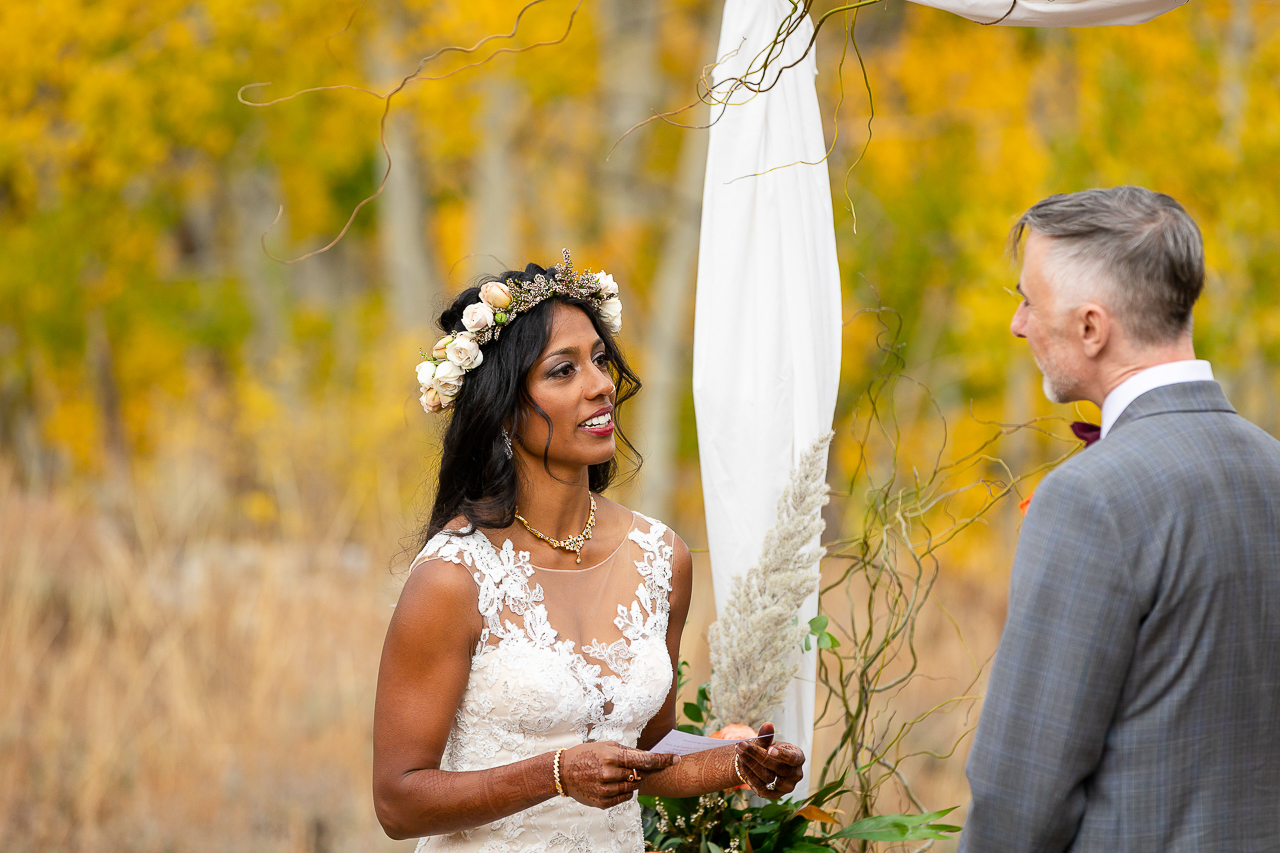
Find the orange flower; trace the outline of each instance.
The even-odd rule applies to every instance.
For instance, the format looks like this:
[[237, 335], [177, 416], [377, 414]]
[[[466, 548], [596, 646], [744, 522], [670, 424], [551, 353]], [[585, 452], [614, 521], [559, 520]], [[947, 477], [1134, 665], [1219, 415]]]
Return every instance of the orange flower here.
[[708, 735], [710, 738], [724, 739], [728, 740], [750, 738], [757, 736], [757, 731], [744, 724], [731, 723], [725, 726], [719, 730]]
[[1019, 503], [1019, 508], [1024, 516], [1027, 514], [1031, 501], [1034, 495], [1034, 491]]

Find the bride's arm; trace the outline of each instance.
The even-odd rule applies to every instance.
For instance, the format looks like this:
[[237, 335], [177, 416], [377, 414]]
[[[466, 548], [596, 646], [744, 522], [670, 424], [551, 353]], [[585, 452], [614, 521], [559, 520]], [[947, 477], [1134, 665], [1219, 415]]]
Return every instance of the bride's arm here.
[[378, 818], [389, 837], [400, 839], [461, 830], [500, 818], [555, 796], [551, 755], [546, 755], [487, 771], [452, 773], [439, 770], [444, 748], [469, 677], [471, 657], [482, 628], [476, 585], [466, 567], [435, 558], [417, 567], [408, 578], [389, 625], [380, 662], [374, 715], [373, 795]]
[[[758, 795], [774, 799], [789, 793], [802, 778], [803, 753], [793, 745], [779, 742], [771, 747], [748, 743], [688, 755], [677, 765], [645, 776], [639, 792], [651, 796], [674, 797], [695, 796], [741, 785], [744, 778]], [[677, 536], [674, 540], [672, 564], [672, 585], [667, 643], [674, 673], [678, 672], [681, 636], [690, 605], [693, 568], [691, 555], [685, 543]], [[638, 744], [641, 749], [650, 749], [676, 726], [677, 691], [674, 682], [663, 707], [643, 731]], [[739, 754], [738, 766], [744, 776], [740, 779], [735, 769], [735, 751]], [[775, 775], [778, 779], [772, 791], [764, 787]], [[761, 734], [767, 733], [762, 725]]]
[[[465, 567], [438, 559], [417, 566], [406, 582], [388, 629], [379, 670], [374, 719], [373, 795], [377, 817], [389, 837], [400, 839], [447, 833], [476, 827], [518, 812], [556, 796], [552, 752], [487, 770], [454, 772], [439, 769], [445, 745], [469, 678], [471, 658], [482, 629], [476, 585]], [[561, 786], [577, 801], [603, 808], [629, 799], [637, 784], [623, 781], [632, 767], [648, 772], [672, 764], [671, 756], [658, 756], [608, 743], [591, 743], [564, 751], [561, 761]]]

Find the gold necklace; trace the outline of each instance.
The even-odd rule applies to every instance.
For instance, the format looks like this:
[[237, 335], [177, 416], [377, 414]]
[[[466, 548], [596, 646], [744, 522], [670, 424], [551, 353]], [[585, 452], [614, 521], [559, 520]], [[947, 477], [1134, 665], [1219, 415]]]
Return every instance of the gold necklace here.
[[585, 544], [591, 537], [595, 523], [596, 509], [594, 497], [589, 494], [590, 508], [589, 515], [584, 528], [581, 533], [563, 540], [554, 539], [534, 529], [516, 509], [515, 517], [532, 535], [556, 548], [574, 552], [577, 558], [576, 563], [581, 564], [581, 551]]

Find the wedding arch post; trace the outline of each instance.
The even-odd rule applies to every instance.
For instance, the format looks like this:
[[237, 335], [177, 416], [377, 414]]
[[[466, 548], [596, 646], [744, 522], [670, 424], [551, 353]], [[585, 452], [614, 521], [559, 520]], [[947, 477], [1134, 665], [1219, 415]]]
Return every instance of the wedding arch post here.
[[979, 24], [1033, 27], [1068, 27], [1134, 25], [1144, 23], [1184, 4], [1189, 0], [1078, 0], [1064, 4], [1055, 0], [911, 0], [916, 3], [950, 12]]
[[[760, 54], [795, 7], [789, 0], [726, 0], [713, 83], [722, 97], [735, 79], [746, 78], [753, 86], [735, 90], [726, 105], [713, 106], [703, 203], [695, 312], [693, 386], [710, 558], [718, 613], [723, 612], [734, 578], [758, 561], [764, 535], [776, 518], [778, 499], [801, 455], [831, 429], [839, 380], [842, 318], [840, 284], [823, 129], [814, 80], [816, 63], [813, 52], [801, 59], [813, 28], [807, 16], [760, 75]], [[812, 753], [816, 651], [803, 653], [796, 647], [801, 666], [774, 721], [780, 736]], [[802, 623], [817, 614], [817, 587], [798, 613]], [[806, 796], [807, 783], [794, 796]]]

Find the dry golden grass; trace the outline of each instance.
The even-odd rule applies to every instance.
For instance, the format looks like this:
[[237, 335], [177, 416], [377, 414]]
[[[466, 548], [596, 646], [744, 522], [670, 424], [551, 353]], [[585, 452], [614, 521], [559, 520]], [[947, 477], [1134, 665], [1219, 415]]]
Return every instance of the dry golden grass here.
[[[380, 645], [400, 581], [388, 565], [402, 544], [387, 536], [338, 546], [321, 537], [277, 541], [220, 535], [198, 517], [161, 525], [160, 497], [133, 494], [114, 515], [98, 508], [99, 502], [69, 490], [51, 497], [32, 497], [0, 474], [0, 850], [8, 851], [354, 851], [397, 849], [375, 822], [370, 792], [372, 706]], [[957, 694], [972, 677], [972, 662], [945, 613], [931, 607], [920, 626], [923, 677], [898, 700], [897, 713], [908, 714]], [[1003, 585], [943, 573], [936, 594], [960, 623], [974, 658], [981, 662], [993, 651], [1003, 613]], [[950, 760], [916, 759], [905, 765], [922, 800], [932, 808], [965, 803], [963, 757], [968, 743]], [[706, 554], [695, 555], [695, 594], [682, 652], [693, 665], [689, 692], [708, 676], [705, 633], [715, 614]], [[939, 717], [917, 728], [908, 749], [944, 749], [976, 721], [976, 707]], [[695, 543], [700, 531], [682, 530]]]
[[181, 539], [145, 541], [80, 500], [31, 498], [6, 481], [0, 488], [0, 742], [0, 850], [68, 850], [193, 851], [238, 849], [260, 851], [373, 850], [389, 846], [373, 818], [370, 789], [372, 699], [380, 645], [395, 591], [385, 561], [367, 560], [357, 548], [319, 553], [302, 543]]

